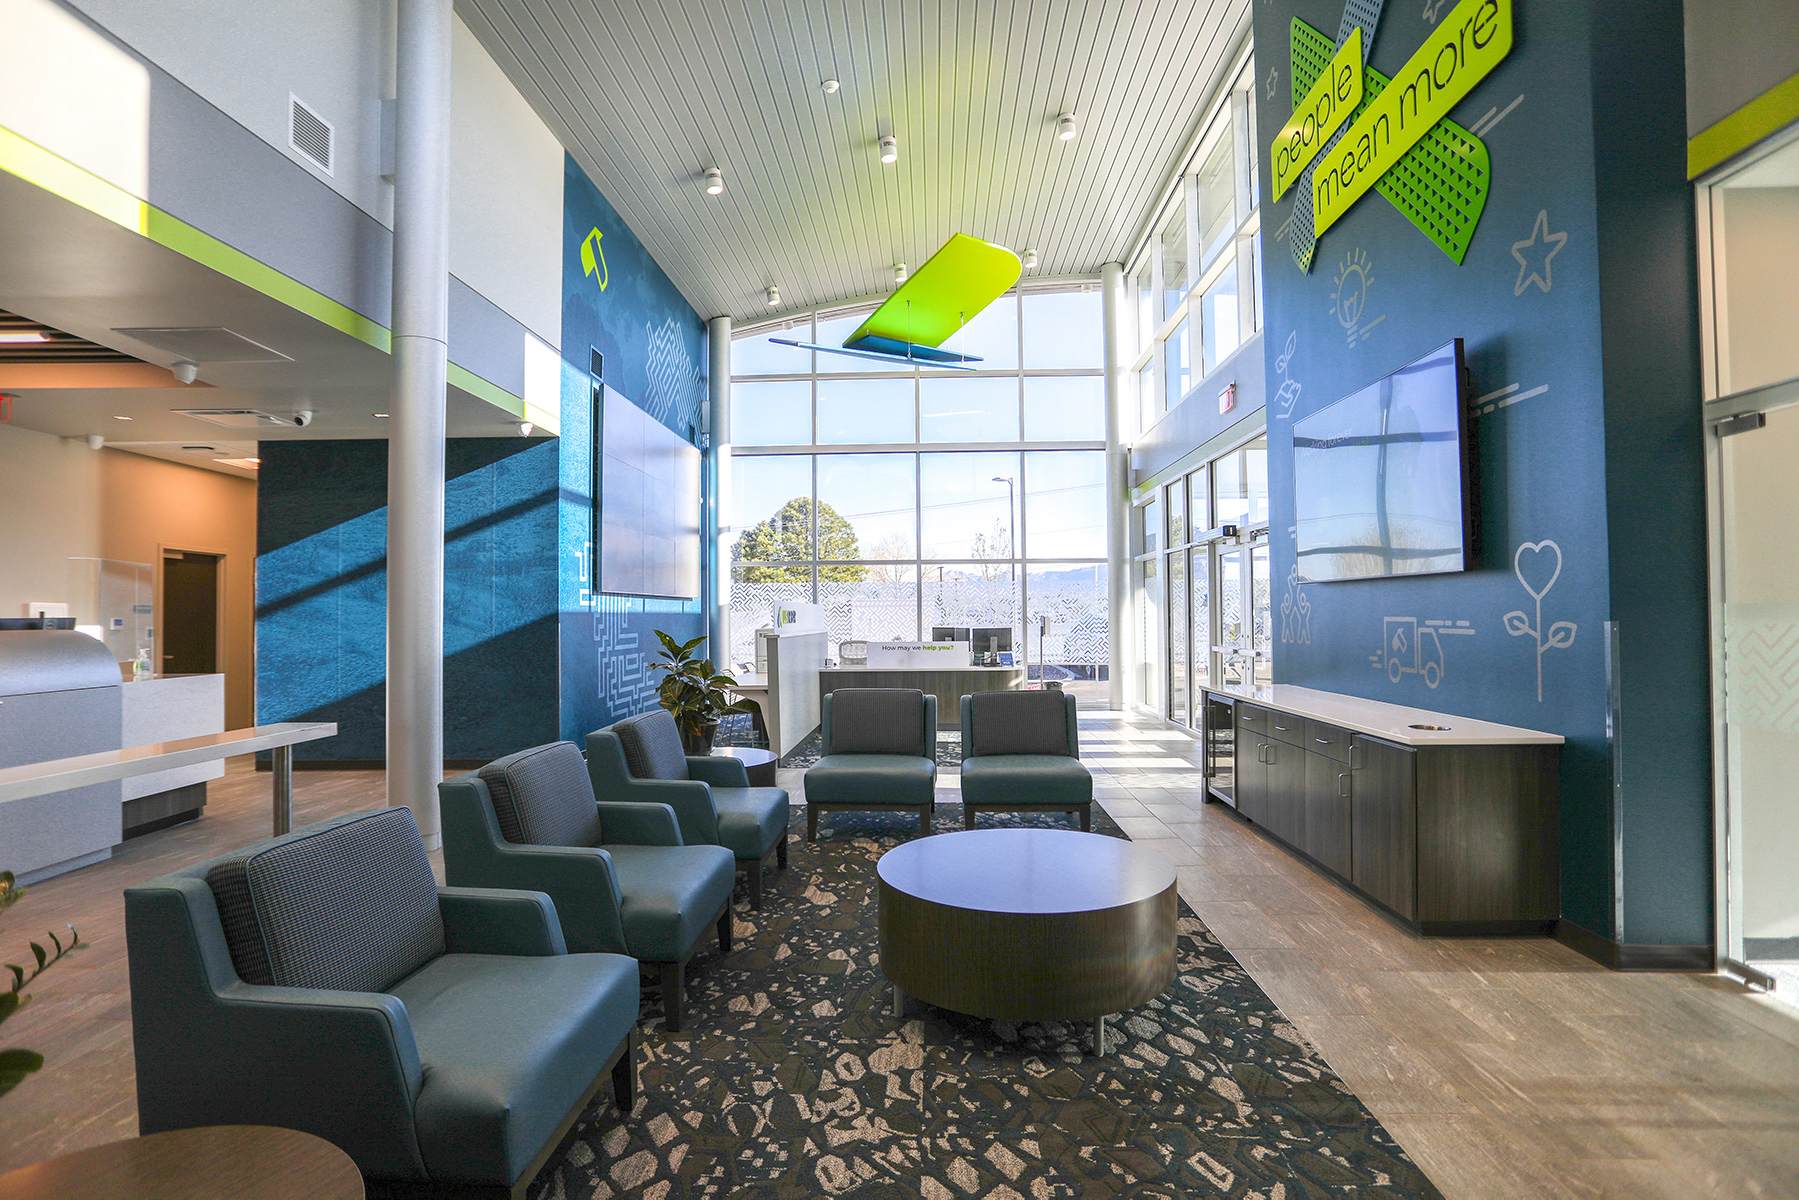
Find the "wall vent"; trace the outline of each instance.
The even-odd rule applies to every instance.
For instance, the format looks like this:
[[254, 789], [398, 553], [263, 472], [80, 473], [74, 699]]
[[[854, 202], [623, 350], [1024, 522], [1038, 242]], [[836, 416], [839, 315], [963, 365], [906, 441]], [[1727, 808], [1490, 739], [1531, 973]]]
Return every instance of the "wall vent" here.
[[290, 146], [327, 175], [333, 175], [334, 126], [290, 92]]

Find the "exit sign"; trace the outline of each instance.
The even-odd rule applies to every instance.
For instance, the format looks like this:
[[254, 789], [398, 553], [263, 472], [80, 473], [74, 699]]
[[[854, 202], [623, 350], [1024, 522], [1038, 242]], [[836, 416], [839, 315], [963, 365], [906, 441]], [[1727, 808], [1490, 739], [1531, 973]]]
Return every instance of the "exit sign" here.
[[1236, 386], [1234, 381], [1219, 392], [1219, 406], [1218, 410], [1220, 414], [1227, 414], [1235, 408]]

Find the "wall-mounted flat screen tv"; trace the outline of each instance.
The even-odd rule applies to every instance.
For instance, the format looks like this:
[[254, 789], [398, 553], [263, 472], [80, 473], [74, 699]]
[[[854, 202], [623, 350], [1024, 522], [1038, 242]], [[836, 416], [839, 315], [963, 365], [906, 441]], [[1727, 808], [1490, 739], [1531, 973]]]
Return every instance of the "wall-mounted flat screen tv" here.
[[1470, 566], [1470, 515], [1463, 343], [1458, 338], [1393, 373], [1293, 424], [1298, 579], [1313, 582], [1463, 571]]

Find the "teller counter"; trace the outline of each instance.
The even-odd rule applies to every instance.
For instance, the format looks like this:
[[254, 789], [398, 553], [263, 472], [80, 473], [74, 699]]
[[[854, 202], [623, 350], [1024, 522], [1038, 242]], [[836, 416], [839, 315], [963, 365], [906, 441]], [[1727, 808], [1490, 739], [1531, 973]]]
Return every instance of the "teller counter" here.
[[862, 666], [823, 667], [818, 673], [819, 698], [839, 688], [901, 688], [918, 690], [938, 697], [938, 729], [958, 729], [960, 724], [960, 696], [983, 691], [1022, 690], [1027, 676], [1025, 666], [938, 668], [931, 669], [873, 668]]

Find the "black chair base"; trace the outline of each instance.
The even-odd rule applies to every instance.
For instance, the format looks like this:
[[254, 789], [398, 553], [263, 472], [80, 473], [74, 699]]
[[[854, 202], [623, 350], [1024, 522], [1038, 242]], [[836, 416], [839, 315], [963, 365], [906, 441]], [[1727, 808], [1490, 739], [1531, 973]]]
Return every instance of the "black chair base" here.
[[[737, 865], [746, 872], [750, 899], [750, 905], [753, 911], [760, 911], [762, 907], [764, 858], [749, 859], [738, 858]], [[788, 864], [787, 838], [784, 830], [775, 850], [778, 869], [785, 870]]]
[[[684, 1009], [685, 966], [697, 948], [697, 941], [679, 961], [661, 961], [651, 960], [645, 963], [657, 967], [664, 1008], [664, 1030], [669, 1033], [678, 1033], [682, 1029]], [[729, 952], [732, 944], [733, 924], [731, 904], [728, 898], [716, 920], [720, 954]]]
[[919, 819], [919, 836], [928, 836], [931, 831], [931, 821], [934, 814], [935, 803], [923, 806], [911, 804], [878, 804], [854, 802], [814, 802], [809, 800], [807, 804], [807, 842], [816, 841], [818, 812], [823, 811], [850, 811], [917, 812]]
[[1078, 817], [1081, 831], [1091, 832], [1091, 804], [1044, 804], [1010, 803], [970, 804], [964, 800], [964, 829], [974, 829], [977, 814], [982, 811], [993, 812], [1065, 813]]

